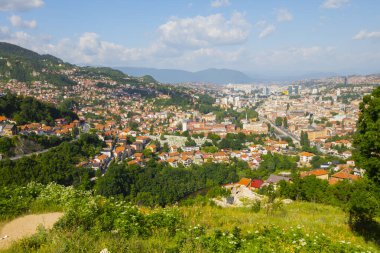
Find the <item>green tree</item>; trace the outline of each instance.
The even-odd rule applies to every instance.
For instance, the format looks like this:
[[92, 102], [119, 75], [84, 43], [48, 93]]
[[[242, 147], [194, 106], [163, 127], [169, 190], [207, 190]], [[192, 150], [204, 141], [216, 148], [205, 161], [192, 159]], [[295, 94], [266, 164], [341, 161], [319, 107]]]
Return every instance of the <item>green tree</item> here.
[[276, 117], [275, 121], [275, 125], [278, 126], [282, 126], [283, 122], [283, 118], [281, 117]]
[[165, 153], [169, 152], [170, 148], [169, 150], [169, 146], [167, 142], [165, 142], [162, 149], [162, 152], [166, 152]]
[[308, 133], [303, 131], [301, 131], [300, 141], [300, 145], [301, 145], [303, 149], [307, 149], [310, 148], [310, 142], [308, 137]]
[[0, 154], [6, 155], [7, 156], [11, 156], [13, 153], [12, 148], [16, 147], [12, 139], [5, 137], [0, 137]]
[[374, 217], [378, 214], [380, 209], [379, 194], [379, 189], [373, 182], [364, 179], [354, 183], [353, 188], [350, 199], [348, 204], [349, 220], [349, 224], [356, 229], [369, 223], [373, 221]]
[[371, 95], [364, 96], [363, 102], [361, 102], [359, 107], [360, 111], [360, 115], [358, 121], [356, 135], [355, 133], [353, 143], [356, 150], [354, 157], [358, 165], [366, 170], [368, 177], [378, 183], [380, 183], [380, 113], [380, 87], [377, 87], [372, 93]]
[[185, 144], [186, 147], [192, 147], [196, 146], [196, 142], [189, 136], [188, 136], [186, 141]]
[[151, 158], [153, 154], [151, 150], [149, 149], [144, 149], [142, 153], [143, 153], [144, 157], [149, 158]]
[[283, 120], [283, 127], [287, 129], [288, 127], [288, 121], [286, 117], [284, 117]]
[[130, 187], [128, 183], [130, 180], [130, 176], [124, 165], [115, 164], [112, 166], [110, 166], [107, 172], [103, 177], [100, 177], [97, 183], [96, 188], [97, 193], [106, 196], [111, 196], [123, 194], [124, 196], [130, 193]]

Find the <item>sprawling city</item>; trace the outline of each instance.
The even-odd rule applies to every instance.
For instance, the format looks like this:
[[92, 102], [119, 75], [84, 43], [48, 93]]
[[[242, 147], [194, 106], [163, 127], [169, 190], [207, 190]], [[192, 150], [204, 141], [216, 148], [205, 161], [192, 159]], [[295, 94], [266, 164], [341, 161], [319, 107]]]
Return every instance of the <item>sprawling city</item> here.
[[[379, 31], [380, 16], [376, 13], [377, 3], [351, 0], [321, 0], [302, 3], [271, 1], [263, 3], [226, 0], [149, 3], [105, 2], [79, 3], [75, 12], [64, 14], [68, 7], [48, 0], [18, 1], [0, 0], [0, 252], [341, 252], [380, 252], [380, 82]], [[101, 10], [111, 20], [128, 20], [130, 32], [147, 39], [127, 38], [106, 28], [109, 21], [100, 21], [88, 13]], [[292, 33], [296, 38], [308, 23], [316, 25], [308, 38], [297, 39], [281, 34], [283, 29], [300, 29]], [[369, 27], [352, 33], [344, 24], [349, 18], [348, 14], [361, 19], [360, 24]], [[284, 49], [284, 45], [309, 41], [331, 45]], [[157, 20], [169, 20], [151, 34], [146, 33]], [[341, 24], [341, 36], [325, 37]], [[120, 9], [133, 7], [136, 11], [126, 18]], [[142, 25], [143, 9], [153, 16]], [[84, 29], [96, 30], [108, 39], [104, 40], [95, 32], [79, 33]], [[296, 12], [301, 9], [310, 11], [310, 19]], [[345, 45], [338, 46], [345, 35], [349, 36]], [[255, 46], [261, 53], [250, 51], [249, 46]], [[61, 32], [51, 28], [62, 23]], [[162, 11], [157, 17], [153, 15], [155, 8]], [[287, 28], [296, 22], [297, 28]], [[156, 36], [155, 42], [146, 42]]]

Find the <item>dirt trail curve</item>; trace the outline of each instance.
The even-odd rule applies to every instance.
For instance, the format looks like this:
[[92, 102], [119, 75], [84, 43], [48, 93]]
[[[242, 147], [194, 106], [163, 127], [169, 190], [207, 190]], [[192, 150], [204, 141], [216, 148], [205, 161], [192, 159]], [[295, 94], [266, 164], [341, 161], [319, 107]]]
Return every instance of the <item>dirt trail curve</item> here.
[[47, 229], [51, 229], [53, 227], [54, 223], [58, 221], [58, 219], [62, 217], [64, 213], [56, 212], [52, 213], [38, 214], [28, 215], [12, 220], [0, 228], [0, 250], [9, 247], [11, 243], [19, 239], [33, 235], [36, 231], [37, 227], [41, 224]]

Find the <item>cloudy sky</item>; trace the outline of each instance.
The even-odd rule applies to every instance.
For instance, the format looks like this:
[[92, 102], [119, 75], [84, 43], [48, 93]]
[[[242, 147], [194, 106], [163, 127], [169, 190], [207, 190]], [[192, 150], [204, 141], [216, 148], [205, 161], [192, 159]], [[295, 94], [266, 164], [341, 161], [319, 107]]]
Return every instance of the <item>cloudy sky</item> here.
[[367, 73], [380, 73], [380, 1], [374, 0], [207, 0], [106, 0], [0, 0], [0, 40], [10, 42], [43, 53], [50, 53], [72, 63], [83, 65], [130, 66], [185, 69], [194, 71], [212, 67], [219, 68], [229, 68], [259, 75], [291, 75], [315, 72], [332, 72], [342, 74]]

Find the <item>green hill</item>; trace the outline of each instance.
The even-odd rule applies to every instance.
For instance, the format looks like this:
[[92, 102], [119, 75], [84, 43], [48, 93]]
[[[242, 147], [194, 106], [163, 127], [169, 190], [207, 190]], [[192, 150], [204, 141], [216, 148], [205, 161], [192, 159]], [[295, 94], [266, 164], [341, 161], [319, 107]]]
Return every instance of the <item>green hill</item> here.
[[7, 81], [11, 79], [15, 79], [22, 82], [43, 81], [47, 81], [58, 86], [69, 86], [77, 84], [65, 75], [61, 73], [61, 71], [72, 67], [72, 64], [64, 63], [62, 60], [50, 55], [41, 55], [32, 51], [9, 43], [1, 42], [0, 45], [0, 80]]
[[28, 97], [18, 96], [14, 94], [8, 93], [0, 98], [0, 115], [5, 116], [14, 120], [20, 125], [28, 123], [37, 122], [43, 122], [49, 125], [54, 125], [54, 120], [60, 118], [66, 118], [69, 123], [79, 117], [73, 112], [69, 110], [61, 108], [57, 108], [55, 105], [43, 102], [40, 101], [32, 97]]
[[77, 84], [65, 71], [75, 68], [78, 70], [76, 75], [91, 77], [108, 77], [117, 82], [122, 83], [128, 82], [133, 84], [154, 83], [158, 83], [151, 77], [147, 77], [137, 78], [131, 77], [118, 70], [104, 67], [80, 67], [66, 62], [54, 56], [47, 54], [42, 55], [27, 49], [8, 43], [0, 42], [0, 81], [7, 81], [14, 79], [22, 82], [45, 81], [57, 86], [72, 86]]

